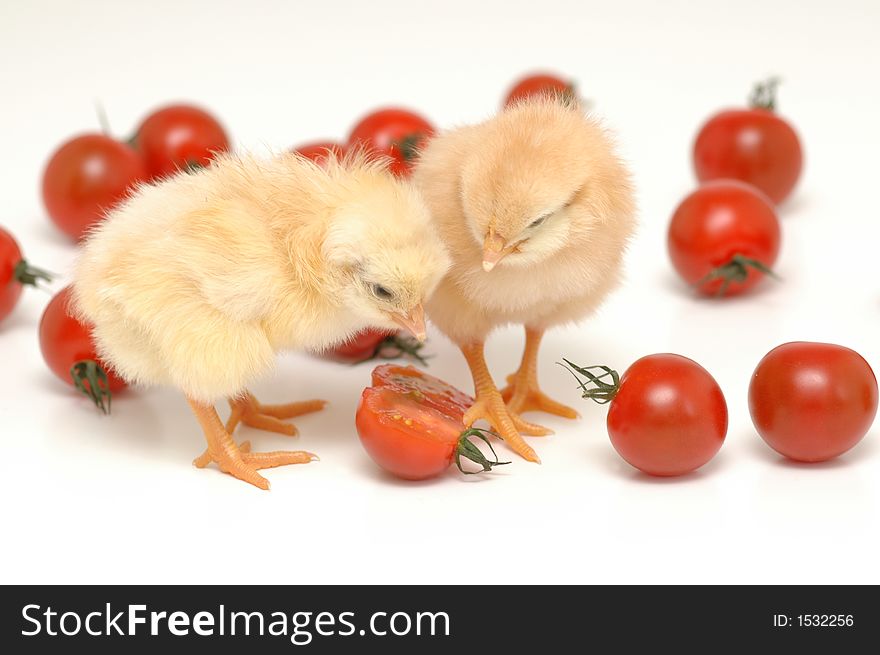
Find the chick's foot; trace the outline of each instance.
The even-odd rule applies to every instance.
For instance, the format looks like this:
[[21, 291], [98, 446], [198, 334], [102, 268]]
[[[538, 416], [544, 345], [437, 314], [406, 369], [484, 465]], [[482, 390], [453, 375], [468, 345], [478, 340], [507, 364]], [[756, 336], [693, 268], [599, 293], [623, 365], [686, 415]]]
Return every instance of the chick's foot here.
[[[575, 410], [550, 398], [540, 389], [537, 378], [537, 356], [543, 331], [532, 328], [526, 328], [526, 343], [521, 364], [517, 372], [507, 377], [508, 386], [500, 391], [511, 413], [515, 415], [530, 411], [539, 411], [575, 420], [579, 415]], [[544, 434], [553, 433], [548, 430]]]
[[231, 412], [226, 424], [226, 431], [232, 434], [239, 423], [258, 429], [294, 436], [298, 434], [296, 426], [282, 420], [321, 410], [326, 405], [326, 401], [320, 400], [312, 400], [276, 405], [266, 405], [261, 403], [248, 391], [242, 396], [228, 399]]
[[269, 490], [269, 481], [257, 472], [257, 470], [292, 464], [306, 463], [316, 460], [318, 456], [305, 451], [291, 451], [251, 452], [249, 442], [243, 442], [240, 446], [235, 443], [221, 422], [213, 406], [188, 399], [191, 407], [204, 431], [207, 443], [207, 450], [192, 462], [197, 468], [204, 468], [211, 462], [215, 462], [222, 471], [264, 490]]
[[[504, 388], [500, 392], [511, 414], [519, 414], [531, 411], [539, 411], [570, 419], [579, 418], [579, 414], [572, 408], [556, 401], [545, 394], [539, 387], [536, 379], [523, 376], [520, 371], [507, 377], [508, 386]], [[548, 429], [547, 433], [552, 433]]]
[[485, 419], [511, 449], [528, 461], [539, 463], [540, 460], [536, 453], [524, 440], [520, 432], [529, 433], [541, 427], [523, 421], [520, 417], [511, 415], [487, 368], [483, 354], [482, 344], [461, 347], [469, 365], [474, 379], [475, 391], [475, 402], [465, 413], [463, 419], [465, 426], [469, 427], [478, 420]]

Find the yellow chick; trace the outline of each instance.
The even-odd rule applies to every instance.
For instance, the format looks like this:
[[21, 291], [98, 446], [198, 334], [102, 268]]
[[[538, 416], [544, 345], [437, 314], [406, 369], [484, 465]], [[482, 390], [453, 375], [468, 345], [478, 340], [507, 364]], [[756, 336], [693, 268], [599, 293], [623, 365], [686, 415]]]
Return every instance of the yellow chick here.
[[[355, 153], [341, 162], [331, 157], [320, 167], [293, 153], [268, 158], [224, 156], [199, 172], [174, 176], [156, 185], [142, 186], [89, 236], [76, 266], [73, 310], [95, 327], [93, 333], [100, 356], [131, 384], [168, 385], [182, 389], [205, 434], [207, 451], [193, 463], [202, 468], [213, 460], [222, 470], [265, 490], [270, 486], [258, 469], [311, 461], [313, 456], [302, 451], [250, 452], [248, 444], [237, 445], [230, 436], [238, 423], [294, 436], [296, 429], [282, 420], [324, 407], [318, 400], [280, 405], [263, 405], [247, 392], [247, 386], [272, 369], [276, 352], [291, 349], [322, 350], [346, 339], [363, 328], [406, 329], [422, 340], [425, 332], [423, 304], [448, 267], [448, 258], [423, 202], [412, 186], [388, 174], [385, 162], [372, 162]], [[216, 399], [228, 398], [232, 414], [224, 427], [214, 407]]]
[[[624, 250], [634, 228], [634, 202], [629, 172], [617, 155], [608, 133], [578, 107], [544, 97], [519, 103], [486, 122], [437, 135], [422, 152], [414, 176], [450, 253], [452, 265], [426, 306], [430, 320], [461, 348], [473, 375], [476, 402], [465, 415], [466, 425], [485, 418], [514, 451], [532, 462], [540, 459], [519, 433], [533, 435], [550, 434], [547, 429], [521, 419], [520, 413], [537, 410], [575, 419], [577, 412], [547, 397], [537, 385], [537, 355], [543, 332], [550, 327], [584, 318], [596, 309], [618, 282]], [[519, 369], [508, 378], [509, 387], [499, 392], [488, 370], [483, 352], [485, 338], [495, 327], [512, 323], [525, 325], [525, 349]]]

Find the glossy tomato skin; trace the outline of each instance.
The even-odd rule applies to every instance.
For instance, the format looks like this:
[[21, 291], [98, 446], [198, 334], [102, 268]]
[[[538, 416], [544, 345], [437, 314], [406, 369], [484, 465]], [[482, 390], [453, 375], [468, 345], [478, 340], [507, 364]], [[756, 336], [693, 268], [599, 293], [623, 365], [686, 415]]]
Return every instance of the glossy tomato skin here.
[[639, 359], [622, 375], [618, 393], [610, 404], [607, 420], [608, 432], [614, 447], [624, 460], [647, 474], [657, 476], [677, 476], [696, 470], [714, 457], [724, 442], [728, 425], [728, 411], [723, 393], [714, 378], [696, 362], [675, 354], [654, 354]]
[[323, 166], [329, 153], [334, 154], [337, 159], [342, 159], [345, 154], [345, 147], [338, 143], [325, 141], [304, 144], [294, 149], [294, 151], [318, 164]]
[[452, 462], [459, 437], [465, 428], [460, 423], [418, 403], [415, 399], [387, 387], [369, 387], [364, 390], [356, 415], [356, 426], [362, 444], [369, 455], [379, 466], [395, 476], [409, 480], [421, 480], [438, 476], [448, 469]]
[[533, 74], [518, 80], [510, 90], [505, 98], [504, 107], [509, 107], [522, 100], [537, 96], [543, 96], [557, 94], [562, 97], [573, 94], [573, 87], [570, 83], [554, 75], [548, 74]]
[[92, 360], [97, 362], [107, 375], [110, 391], [114, 392], [125, 388], [125, 382], [113, 373], [97, 356], [88, 328], [70, 315], [68, 310], [71, 296], [71, 288], [67, 286], [54, 296], [45, 309], [39, 327], [39, 343], [44, 360], [52, 372], [61, 380], [68, 384], [73, 385], [70, 369], [75, 362], [83, 360]]
[[[674, 212], [669, 228], [667, 241], [668, 251], [675, 269], [688, 284], [694, 285], [715, 269], [729, 262], [736, 254], [758, 261], [768, 268], [772, 268], [778, 257], [781, 239], [781, 230], [775, 210], [766, 197], [749, 185], [733, 180], [720, 180], [706, 183], [684, 199]], [[731, 282], [724, 295], [736, 295], [749, 289], [766, 276], [757, 269], [749, 268], [745, 280]], [[724, 281], [716, 279], [699, 285], [698, 291], [707, 295], [717, 295]]]
[[22, 259], [22, 254], [17, 243], [10, 233], [4, 229], [0, 227], [0, 321], [9, 315], [17, 303], [22, 293], [22, 284], [15, 278], [15, 268]]
[[414, 162], [412, 158], [417, 151], [422, 148], [434, 132], [434, 127], [425, 119], [419, 115], [406, 109], [394, 108], [385, 108], [364, 116], [353, 128], [348, 139], [347, 148], [362, 147], [369, 152], [387, 156], [391, 159], [390, 170], [396, 175], [405, 177], [410, 174]]
[[368, 359], [372, 357], [380, 343], [388, 336], [395, 333], [392, 331], [387, 331], [371, 329], [364, 329], [349, 340], [333, 348], [331, 354], [336, 357], [356, 361], [360, 361]]
[[869, 364], [856, 351], [837, 345], [824, 343], [792, 342], [777, 347], [768, 353], [757, 366], [749, 386], [749, 408], [756, 429], [767, 444], [782, 455], [800, 462], [821, 462], [837, 457], [857, 444], [871, 427], [878, 408], [878, 387], [875, 375]]
[[74, 239], [80, 240], [89, 229], [103, 219], [106, 213], [118, 204], [129, 192], [134, 185], [146, 179], [146, 170], [139, 154], [126, 144], [102, 135], [90, 134], [71, 139], [54, 152], [46, 166], [42, 181], [42, 193], [44, 204], [51, 219], [61, 230]]
[[803, 163], [803, 156], [799, 138], [790, 124], [769, 109], [756, 108], [724, 111], [712, 117], [700, 129], [694, 145], [693, 156], [696, 175], [700, 182], [724, 178], [737, 179], [755, 186], [763, 192], [776, 204], [783, 202], [792, 192], [800, 176]]
[[172, 105], [160, 109], [147, 116], [136, 131], [134, 139], [135, 148], [142, 154], [150, 179], [172, 175], [191, 166], [207, 166], [216, 154], [229, 150], [229, 140], [223, 126], [209, 113], [197, 107], [186, 105]]

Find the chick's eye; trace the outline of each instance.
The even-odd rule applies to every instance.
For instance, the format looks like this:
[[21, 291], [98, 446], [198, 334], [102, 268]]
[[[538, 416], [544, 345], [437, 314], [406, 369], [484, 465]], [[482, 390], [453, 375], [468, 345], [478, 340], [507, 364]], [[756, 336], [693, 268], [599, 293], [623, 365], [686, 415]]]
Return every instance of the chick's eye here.
[[379, 284], [375, 284], [373, 287], [373, 292], [375, 296], [383, 300], [391, 300], [394, 296], [393, 292], [387, 288]]
[[545, 222], [548, 217], [549, 216], [545, 215], [534, 220], [529, 226], [531, 228], [535, 228], [539, 226]]

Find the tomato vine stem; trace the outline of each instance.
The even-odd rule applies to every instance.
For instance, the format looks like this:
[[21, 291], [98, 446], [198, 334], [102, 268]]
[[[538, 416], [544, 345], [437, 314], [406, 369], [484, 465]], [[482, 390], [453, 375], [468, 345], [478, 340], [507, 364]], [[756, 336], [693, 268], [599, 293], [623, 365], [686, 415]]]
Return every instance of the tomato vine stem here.
[[781, 82], [781, 78], [774, 76], [755, 84], [749, 98], [749, 104], [751, 108], [758, 109], [764, 109], [773, 112], [776, 108], [778, 86]]
[[38, 286], [38, 282], [42, 280], [46, 282], [51, 282], [54, 275], [44, 270], [30, 266], [26, 260], [23, 259], [15, 266], [13, 274], [15, 279], [21, 284], [33, 286]]
[[773, 270], [758, 260], [736, 253], [728, 262], [713, 269], [692, 286], [699, 288], [720, 278], [722, 283], [715, 295], [719, 297], [724, 295], [732, 283], [741, 283], [746, 280], [751, 268], [777, 280], [781, 279]]
[[[491, 471], [494, 466], [505, 465], [511, 462], [504, 462], [499, 461], [497, 454], [494, 449], [486, 434], [493, 434], [495, 433], [478, 428], [469, 428], [460, 435], [455, 452], [455, 461], [456, 465], [461, 472], [465, 474], [474, 474]], [[482, 452], [477, 445], [470, 440], [471, 437], [475, 437], [484, 441], [491, 451], [494, 458], [494, 461], [488, 459]], [[461, 462], [462, 458], [468, 459], [482, 467], [480, 471], [468, 471], [463, 468]]]
[[[583, 398], [592, 400], [598, 404], [607, 404], [615, 398], [620, 388], [620, 377], [617, 371], [603, 365], [599, 365], [584, 367], [579, 366], [564, 357], [562, 362], [556, 362], [575, 378], [582, 393]], [[591, 371], [597, 369], [603, 371], [600, 376]], [[607, 382], [602, 379], [610, 377], [611, 381]]]
[[408, 134], [408, 135], [397, 141], [392, 145], [396, 146], [405, 162], [410, 163], [416, 160], [419, 154], [419, 145], [425, 135], [421, 133]]
[[[420, 352], [424, 344], [417, 341], [398, 334], [391, 334], [383, 339], [376, 347], [369, 359], [380, 357], [384, 359], [393, 359], [404, 354], [414, 359], [424, 366], [428, 366], [428, 358]], [[387, 350], [396, 351], [393, 355], [389, 356], [382, 354]]]
[[109, 380], [104, 370], [93, 360], [81, 360], [74, 363], [70, 369], [70, 374], [76, 388], [90, 399], [103, 414], [110, 414], [112, 395], [109, 388]]

